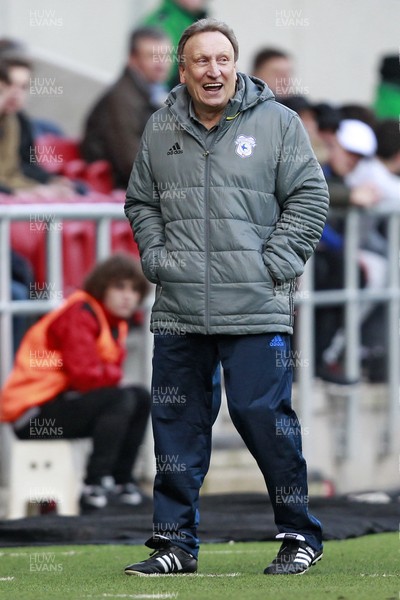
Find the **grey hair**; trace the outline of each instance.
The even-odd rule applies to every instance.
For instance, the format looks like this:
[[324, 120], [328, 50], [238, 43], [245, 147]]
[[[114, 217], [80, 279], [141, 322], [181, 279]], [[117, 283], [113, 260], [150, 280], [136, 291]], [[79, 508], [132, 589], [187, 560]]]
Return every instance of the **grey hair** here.
[[236, 63], [239, 56], [239, 47], [237, 39], [233, 31], [225, 22], [212, 18], [206, 18], [197, 21], [185, 29], [180, 39], [177, 50], [178, 64], [184, 64], [184, 48], [188, 40], [193, 36], [200, 33], [209, 32], [219, 32], [226, 36], [233, 48], [234, 52], [234, 59]]

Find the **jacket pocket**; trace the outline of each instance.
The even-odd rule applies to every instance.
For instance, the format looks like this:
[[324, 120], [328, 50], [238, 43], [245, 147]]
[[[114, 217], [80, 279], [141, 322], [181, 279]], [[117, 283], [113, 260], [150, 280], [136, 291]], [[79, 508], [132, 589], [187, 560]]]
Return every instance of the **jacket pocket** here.
[[294, 297], [296, 286], [297, 277], [284, 282], [274, 282], [274, 296], [279, 297], [287, 302], [290, 319], [290, 326], [293, 326], [294, 318]]
[[157, 272], [158, 282], [162, 284], [166, 282], [175, 282], [181, 280], [187, 266], [187, 261], [184, 252], [173, 250], [168, 250], [164, 247], [158, 257], [158, 265]]
[[167, 252], [163, 247], [158, 247], [148, 251], [147, 255], [142, 256], [141, 261], [143, 272], [147, 279], [153, 283], [159, 283], [158, 271], [163, 259], [163, 253]]
[[266, 265], [264, 261], [263, 255], [265, 250], [265, 247], [266, 243], [263, 243], [261, 248], [260, 251], [260, 259], [262, 267], [262, 270], [266, 277], [267, 282], [269, 286], [273, 291], [273, 292], [275, 296], [275, 289], [276, 285], [278, 285], [276, 281], [274, 279], [270, 271]]

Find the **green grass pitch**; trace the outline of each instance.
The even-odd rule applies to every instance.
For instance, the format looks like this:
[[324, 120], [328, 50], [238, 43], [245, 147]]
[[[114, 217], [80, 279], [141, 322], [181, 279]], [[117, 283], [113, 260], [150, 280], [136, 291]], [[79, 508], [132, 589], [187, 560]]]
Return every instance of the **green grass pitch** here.
[[205, 544], [201, 548], [198, 574], [143, 577], [127, 576], [123, 573], [124, 565], [147, 558], [148, 549], [142, 546], [111, 545], [105, 546], [59, 546], [7, 548], [0, 549], [0, 599], [5, 600], [81, 600], [120, 599], [235, 600], [358, 600], [400, 600], [400, 567], [399, 558], [400, 542], [398, 533], [387, 533], [342, 541], [326, 541], [323, 560], [302, 576], [266, 576], [261, 573], [280, 547], [277, 542], [253, 543]]

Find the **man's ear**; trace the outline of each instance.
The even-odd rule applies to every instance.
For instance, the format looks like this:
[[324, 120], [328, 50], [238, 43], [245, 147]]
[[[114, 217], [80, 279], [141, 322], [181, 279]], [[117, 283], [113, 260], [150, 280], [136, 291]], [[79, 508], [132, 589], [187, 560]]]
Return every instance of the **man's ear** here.
[[180, 65], [179, 67], [179, 71], [180, 83], [182, 84], [186, 83], [185, 70], [184, 66]]
[[129, 55], [128, 60], [128, 66], [131, 68], [135, 69], [137, 66], [137, 55], [134, 53], [133, 53]]

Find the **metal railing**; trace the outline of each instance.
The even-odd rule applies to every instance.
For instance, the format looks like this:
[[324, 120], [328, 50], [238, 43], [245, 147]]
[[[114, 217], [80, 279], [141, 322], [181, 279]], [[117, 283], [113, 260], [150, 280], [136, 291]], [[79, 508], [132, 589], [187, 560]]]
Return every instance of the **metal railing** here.
[[[346, 338], [345, 373], [350, 378], [357, 378], [360, 374], [360, 324], [357, 316], [360, 303], [368, 301], [385, 302], [388, 308], [388, 334], [387, 338], [388, 362], [388, 401], [387, 424], [382, 434], [382, 455], [388, 454], [393, 448], [399, 425], [399, 381], [400, 359], [399, 319], [400, 297], [399, 274], [400, 209], [396, 214], [379, 211], [379, 216], [388, 220], [388, 285], [382, 290], [359, 289], [357, 266], [355, 258], [358, 246], [360, 212], [356, 209], [350, 209], [345, 216], [345, 286], [343, 290], [313, 291], [312, 258], [307, 265], [302, 280], [301, 292], [296, 294], [296, 302], [299, 308], [298, 327], [299, 348], [302, 357], [307, 358], [308, 367], [298, 369], [299, 412], [302, 421], [308, 428], [312, 427], [314, 404], [314, 307], [337, 304], [345, 307], [345, 334]], [[76, 204], [38, 205], [32, 204], [0, 206], [0, 352], [1, 360], [0, 383], [3, 383], [12, 366], [12, 316], [19, 314], [41, 314], [54, 308], [60, 303], [53, 300], [11, 301], [10, 244], [10, 226], [13, 221], [29, 221], [30, 215], [51, 213], [53, 223], [60, 223], [64, 220], [90, 220], [96, 222], [96, 256], [99, 261], [111, 253], [111, 221], [126, 219], [121, 204], [94, 204]], [[62, 261], [62, 227], [53, 226], [47, 233], [47, 279], [53, 283], [56, 289], [62, 289], [63, 278]], [[359, 408], [359, 386], [348, 386], [348, 415], [347, 456], [354, 456], [357, 448], [357, 419]], [[149, 313], [147, 309], [146, 339], [141, 359], [146, 379], [151, 380], [151, 366], [152, 336], [148, 327]], [[312, 454], [312, 436], [306, 436], [303, 441], [306, 457]]]
[[[62, 222], [67, 220], [80, 221], [94, 221], [96, 226], [96, 261], [103, 260], [111, 254], [111, 223], [117, 220], [126, 221], [123, 205], [114, 203], [80, 203], [78, 204], [30, 204], [16, 205], [12, 204], [0, 206], [0, 357], [0, 387], [3, 385], [12, 368], [13, 356], [12, 319], [14, 315], [41, 315], [57, 307], [62, 300], [49, 298], [45, 300], [24, 300], [12, 301], [11, 296], [11, 223], [18, 221], [30, 221], [33, 215], [51, 215], [51, 227], [46, 228], [46, 261], [47, 281], [51, 282], [55, 290], [63, 290], [63, 273]], [[151, 381], [151, 372], [152, 337], [149, 330], [149, 323], [151, 300], [144, 304], [145, 321], [143, 327], [146, 332], [141, 347], [141, 354], [138, 358], [144, 381]], [[3, 425], [0, 429], [0, 482], [7, 481], [6, 464], [9, 448], [8, 432]]]
[[[388, 406], [386, 426], [382, 434], [380, 455], [385, 456], [393, 450], [399, 427], [400, 341], [400, 271], [399, 267], [400, 255], [400, 208], [396, 213], [392, 212], [368, 210], [369, 214], [374, 214], [387, 221], [388, 261], [388, 275], [386, 287], [381, 289], [361, 289], [358, 284], [358, 265], [355, 259], [359, 244], [361, 211], [353, 208], [345, 212], [344, 255], [345, 285], [342, 290], [314, 291], [312, 259], [307, 264], [302, 279], [301, 291], [296, 295], [296, 303], [299, 307], [298, 330], [301, 356], [307, 357], [309, 368], [299, 370], [298, 376], [301, 418], [308, 428], [312, 427], [313, 416], [314, 376], [314, 309], [321, 306], [342, 305], [345, 310], [345, 374], [348, 379], [358, 380], [360, 376], [360, 331], [361, 325], [358, 315], [360, 303], [371, 301], [387, 304], [388, 314], [387, 348], [388, 364]], [[357, 426], [359, 419], [359, 403], [360, 385], [349, 385], [346, 390], [348, 407], [345, 457], [354, 457], [360, 448], [359, 439], [360, 433]], [[312, 452], [310, 437], [304, 437], [303, 442], [305, 456], [310, 456]]]

